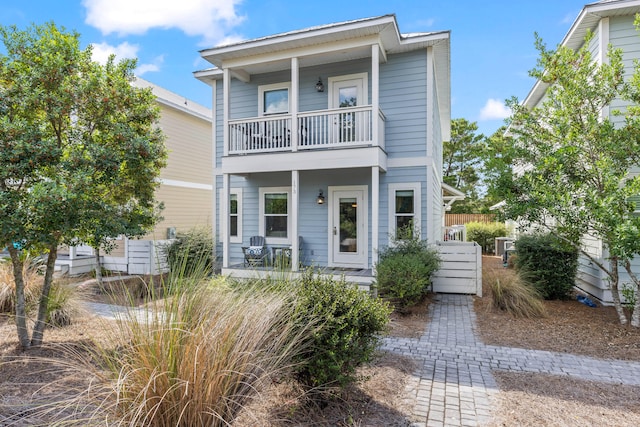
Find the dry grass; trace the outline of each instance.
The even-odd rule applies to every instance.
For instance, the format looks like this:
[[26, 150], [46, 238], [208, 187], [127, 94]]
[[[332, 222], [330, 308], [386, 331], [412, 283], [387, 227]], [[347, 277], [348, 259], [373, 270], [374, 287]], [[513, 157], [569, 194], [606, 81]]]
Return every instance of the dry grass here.
[[534, 287], [525, 282], [519, 275], [512, 270], [502, 269], [504, 270], [495, 270], [483, 274], [483, 280], [491, 290], [492, 302], [492, 307], [506, 312], [515, 317], [530, 318], [544, 317], [546, 313], [545, 307], [541, 297]]
[[102, 405], [112, 421], [126, 420], [127, 424], [153, 426], [196, 425], [227, 425], [265, 384], [267, 380], [275, 375], [284, 375], [291, 366], [293, 356], [304, 348], [304, 331], [292, 323], [289, 308], [293, 305], [281, 295], [248, 288], [240, 291], [207, 288], [201, 284], [198, 288], [173, 291], [172, 296], [161, 301], [147, 318], [139, 320], [133, 312], [129, 321], [119, 323], [116, 339], [120, 342], [120, 349], [114, 353], [105, 352], [110, 374], [104, 380], [112, 386]]
[[[15, 313], [15, 307], [16, 293], [13, 266], [10, 259], [0, 259], [0, 313]], [[23, 271], [23, 278], [25, 286], [25, 302], [27, 306], [27, 312], [36, 307], [41, 293], [42, 285], [42, 276], [39, 272], [39, 265], [35, 260], [27, 259], [25, 262], [25, 267]]]

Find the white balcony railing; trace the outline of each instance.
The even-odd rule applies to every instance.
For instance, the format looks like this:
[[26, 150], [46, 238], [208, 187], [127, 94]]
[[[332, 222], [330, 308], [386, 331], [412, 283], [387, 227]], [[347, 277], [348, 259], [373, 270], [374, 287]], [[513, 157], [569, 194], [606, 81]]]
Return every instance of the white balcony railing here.
[[346, 108], [299, 113], [297, 120], [298, 135], [291, 135], [291, 115], [286, 115], [236, 120], [229, 120], [229, 137], [228, 154], [242, 154], [283, 151], [319, 149], [349, 147], [364, 145], [381, 145], [384, 149], [384, 115], [380, 111], [377, 116], [378, 138], [374, 142], [374, 137], [371, 106]]

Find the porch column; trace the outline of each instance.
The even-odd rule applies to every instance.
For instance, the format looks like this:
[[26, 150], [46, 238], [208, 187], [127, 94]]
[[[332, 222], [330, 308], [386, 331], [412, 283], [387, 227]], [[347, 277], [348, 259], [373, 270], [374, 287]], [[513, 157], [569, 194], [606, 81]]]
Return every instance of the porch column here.
[[299, 170], [291, 170], [291, 192], [292, 196], [291, 205], [291, 246], [292, 250], [291, 255], [291, 268], [293, 272], [299, 271], [299, 243], [298, 239], [299, 231], [298, 227], [299, 209]]
[[372, 112], [371, 122], [372, 130], [372, 146], [379, 146], [379, 78], [379, 54], [380, 48], [378, 44], [374, 44], [370, 47], [372, 48], [371, 57], [371, 67], [372, 71], [371, 73], [372, 83], [371, 81], [372, 92], [371, 96]]
[[291, 151], [294, 152], [298, 150], [298, 125], [297, 118], [299, 107], [299, 62], [297, 57], [293, 57], [291, 60], [291, 95], [290, 106], [291, 120], [290, 131]]
[[76, 247], [74, 246], [69, 246], [69, 260], [74, 260], [76, 257]]
[[[223, 70], [223, 155], [228, 157], [229, 143], [229, 127], [228, 123], [229, 119], [230, 101], [230, 94], [231, 78], [229, 70], [225, 67]], [[215, 102], [215, 99], [212, 101]]]
[[372, 269], [374, 273], [378, 261], [379, 243], [379, 191], [380, 193], [379, 178], [380, 168], [377, 166], [373, 166], [371, 172], [371, 225], [372, 243], [371, 245]]
[[221, 237], [223, 245], [223, 268], [229, 268], [229, 246], [230, 240], [228, 228], [229, 208], [229, 192], [230, 174], [224, 173], [222, 177], [223, 178], [222, 193], [220, 197], [220, 207], [221, 215], [220, 219]]

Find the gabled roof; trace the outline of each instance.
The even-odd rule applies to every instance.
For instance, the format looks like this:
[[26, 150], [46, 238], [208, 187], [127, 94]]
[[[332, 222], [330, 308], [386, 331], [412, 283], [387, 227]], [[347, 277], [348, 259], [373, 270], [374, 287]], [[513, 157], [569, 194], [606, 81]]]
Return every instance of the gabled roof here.
[[[585, 5], [560, 44], [573, 49], [579, 49], [582, 45], [587, 32], [595, 29], [602, 18], [618, 16], [624, 16], [633, 15], [640, 12], [640, 0], [603, 0], [598, 2]], [[538, 104], [544, 95], [548, 85], [538, 80], [523, 102], [524, 105], [530, 106], [534, 106]]]
[[141, 78], [136, 76], [136, 78], [132, 83], [135, 87], [144, 88], [150, 88], [155, 97], [157, 102], [170, 107], [184, 112], [208, 121], [212, 121], [212, 110], [193, 101], [187, 99], [175, 93]]

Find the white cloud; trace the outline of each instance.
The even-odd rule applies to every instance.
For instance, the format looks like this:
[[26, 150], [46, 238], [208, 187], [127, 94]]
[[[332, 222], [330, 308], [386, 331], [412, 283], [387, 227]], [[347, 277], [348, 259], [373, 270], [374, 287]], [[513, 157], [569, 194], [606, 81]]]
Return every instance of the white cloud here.
[[137, 76], [141, 76], [149, 72], [155, 72], [160, 71], [161, 67], [164, 62], [164, 54], [154, 58], [153, 63], [143, 64], [140, 65], [136, 68], [135, 73]]
[[97, 28], [104, 34], [116, 33], [122, 36], [132, 34], [143, 34], [150, 29], [155, 28], [167, 29], [176, 28], [191, 36], [201, 36], [205, 45], [217, 44], [226, 37], [229, 30], [245, 19], [236, 13], [236, 7], [242, 0], [184, 0], [180, 1], [170, 0], [83, 0], [83, 4], [87, 10], [86, 23]]
[[116, 46], [113, 46], [106, 43], [92, 44], [92, 59], [97, 62], [104, 64], [106, 63], [110, 55], [115, 55], [117, 61], [127, 58], [136, 59], [139, 48], [139, 45], [133, 45], [127, 42], [124, 42]]
[[[115, 55], [116, 62], [125, 58], [136, 59], [138, 54], [139, 46], [130, 44], [128, 42], [124, 42], [116, 46], [113, 46], [103, 42], [103, 43], [92, 45], [92, 58], [93, 60], [105, 65], [110, 55]], [[152, 63], [142, 64], [138, 65], [135, 71], [136, 75], [141, 76], [146, 73], [159, 71], [164, 61], [164, 55], [155, 57]]]
[[480, 116], [479, 120], [486, 120], [505, 119], [511, 115], [511, 110], [501, 101], [497, 99], [488, 99], [485, 105], [480, 112]]

